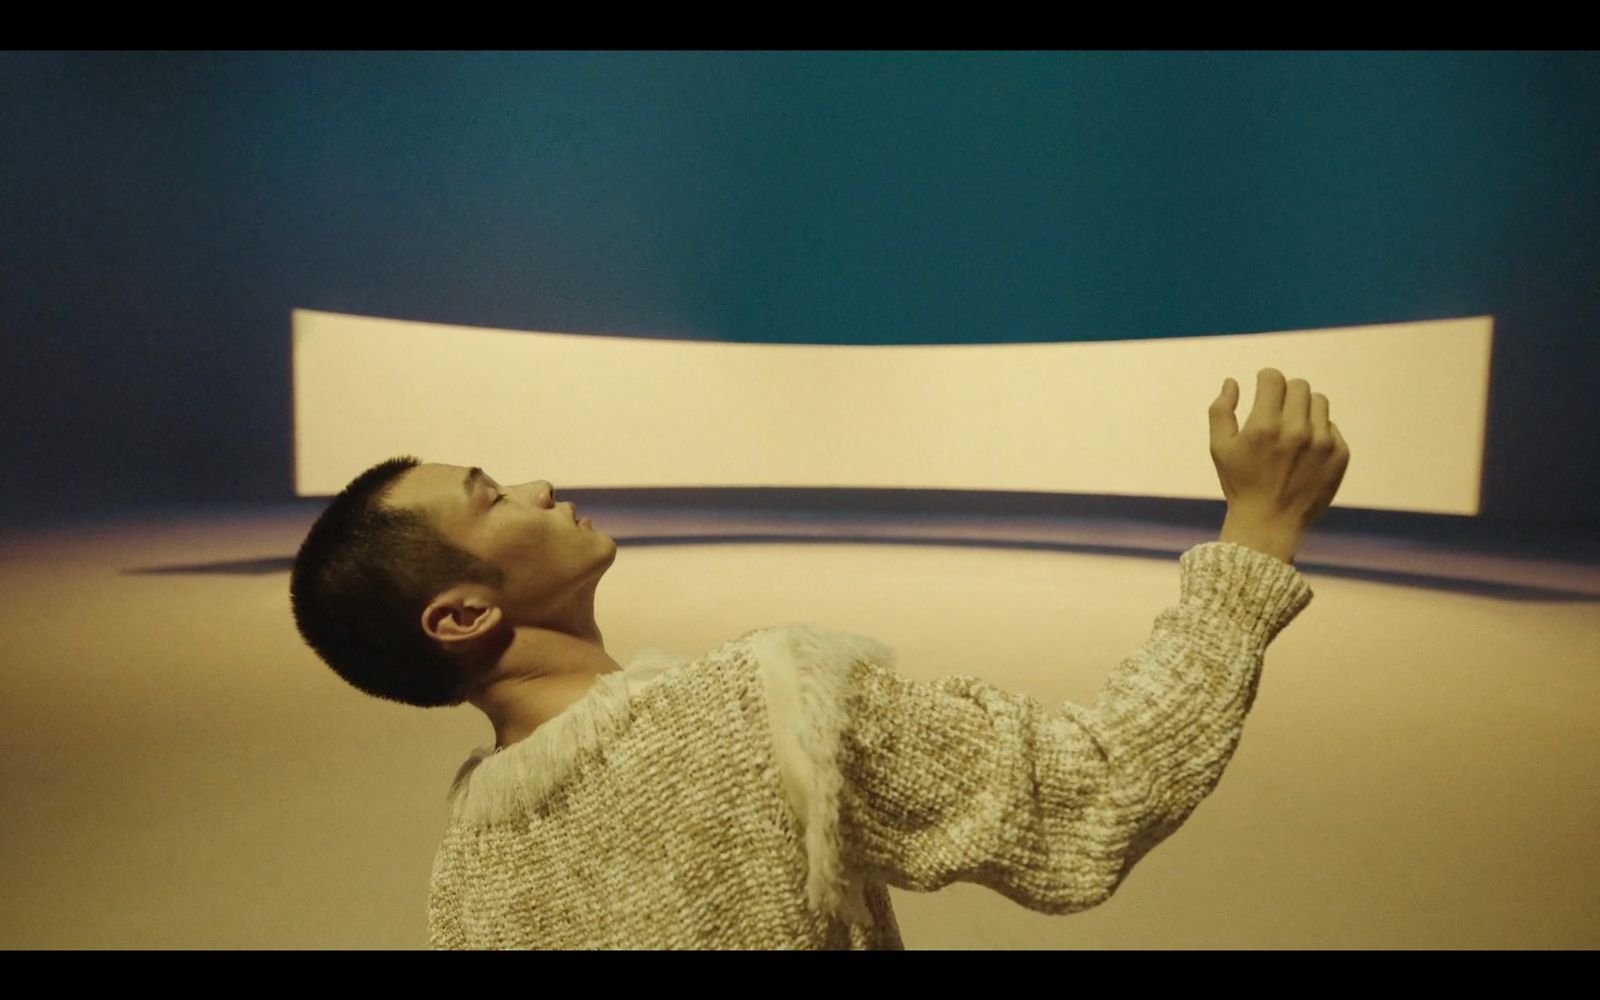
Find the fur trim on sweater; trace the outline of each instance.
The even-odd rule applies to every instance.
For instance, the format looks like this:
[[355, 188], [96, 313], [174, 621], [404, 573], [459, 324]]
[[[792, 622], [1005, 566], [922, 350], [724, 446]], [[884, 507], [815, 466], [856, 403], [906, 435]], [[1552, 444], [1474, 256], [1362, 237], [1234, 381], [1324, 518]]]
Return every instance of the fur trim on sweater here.
[[865, 659], [892, 670], [895, 653], [875, 640], [801, 625], [758, 632], [749, 641], [759, 660], [771, 718], [776, 755], [788, 799], [803, 823], [809, 871], [807, 894], [812, 907], [854, 922], [871, 922], [861, 882], [847, 876], [838, 831], [842, 776], [836, 756], [849, 718], [848, 696], [852, 663]]
[[[836, 757], [849, 712], [848, 697], [851, 664], [862, 657], [892, 668], [894, 652], [870, 639], [800, 624], [759, 630], [733, 642], [746, 644], [757, 667], [766, 699], [774, 755], [786, 797], [803, 830], [808, 874], [807, 901], [817, 911], [851, 922], [872, 923], [863, 883], [846, 875], [837, 827], [842, 778]], [[603, 675], [581, 698], [520, 741], [496, 754], [490, 745], [474, 750], [455, 776], [447, 798], [454, 820], [478, 828], [512, 821], [523, 810], [547, 797], [586, 755], [596, 752], [627, 727], [633, 696], [694, 660], [684, 654], [652, 648], [638, 653], [619, 671]]]
[[535, 730], [531, 735], [496, 753], [492, 745], [476, 748], [457, 771], [447, 798], [454, 816], [472, 826], [487, 826], [508, 821], [528, 805], [542, 800], [565, 779], [584, 754], [595, 751], [616, 733], [629, 717], [630, 696], [663, 678], [668, 671], [692, 662], [689, 655], [651, 648], [638, 653], [619, 671], [603, 675], [579, 700]]

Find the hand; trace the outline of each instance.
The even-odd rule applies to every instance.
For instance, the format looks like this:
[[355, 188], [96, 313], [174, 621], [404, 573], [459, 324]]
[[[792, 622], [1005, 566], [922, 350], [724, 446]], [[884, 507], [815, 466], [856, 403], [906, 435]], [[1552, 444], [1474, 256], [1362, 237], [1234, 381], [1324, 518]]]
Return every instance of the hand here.
[[1329, 400], [1321, 393], [1311, 393], [1309, 383], [1302, 379], [1288, 380], [1275, 368], [1260, 369], [1253, 408], [1241, 432], [1235, 417], [1240, 392], [1233, 378], [1226, 379], [1221, 395], [1210, 405], [1211, 453], [1229, 508], [1229, 516], [1286, 522], [1296, 530], [1304, 530], [1330, 506], [1347, 469], [1350, 451], [1338, 429], [1329, 419]]

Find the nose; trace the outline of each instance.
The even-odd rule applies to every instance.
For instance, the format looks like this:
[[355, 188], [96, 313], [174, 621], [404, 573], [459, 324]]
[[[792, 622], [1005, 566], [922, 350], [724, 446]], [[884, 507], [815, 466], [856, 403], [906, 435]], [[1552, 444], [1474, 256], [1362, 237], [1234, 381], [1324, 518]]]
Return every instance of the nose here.
[[542, 480], [520, 484], [513, 488], [520, 492], [524, 490], [530, 491], [535, 503], [539, 507], [554, 508], [556, 492], [551, 482]]

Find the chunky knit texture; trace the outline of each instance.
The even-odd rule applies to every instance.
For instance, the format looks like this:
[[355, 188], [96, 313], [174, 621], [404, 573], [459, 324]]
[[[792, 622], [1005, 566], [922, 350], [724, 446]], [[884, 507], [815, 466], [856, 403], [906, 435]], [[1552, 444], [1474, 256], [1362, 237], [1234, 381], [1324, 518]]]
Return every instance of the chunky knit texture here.
[[493, 949], [902, 949], [886, 886], [929, 892], [960, 880], [984, 885], [1039, 913], [1070, 914], [1106, 901], [1142, 857], [1176, 830], [1220, 781], [1254, 700], [1267, 645], [1313, 598], [1309, 585], [1292, 565], [1246, 547], [1211, 541], [1180, 556], [1180, 601], [1157, 616], [1148, 642], [1116, 668], [1093, 705], [1055, 708], [966, 674], [920, 683], [896, 673], [894, 652], [871, 639], [800, 624], [750, 632], [697, 659], [660, 650], [642, 652], [528, 737], [498, 753], [480, 747], [463, 764], [448, 794], [448, 820], [432, 871], [428, 917], [431, 947]]

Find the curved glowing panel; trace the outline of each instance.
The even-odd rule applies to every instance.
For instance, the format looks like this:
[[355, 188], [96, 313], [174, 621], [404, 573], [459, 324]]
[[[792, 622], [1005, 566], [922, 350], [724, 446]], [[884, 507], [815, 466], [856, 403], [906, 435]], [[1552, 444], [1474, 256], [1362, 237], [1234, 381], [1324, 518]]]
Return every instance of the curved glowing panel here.
[[1208, 408], [1229, 375], [1240, 383], [1239, 424], [1251, 413], [1258, 369], [1271, 366], [1325, 394], [1353, 457], [1336, 505], [1466, 515], [1479, 511], [1493, 324], [1488, 317], [1290, 332], [1088, 343], [903, 346], [772, 345], [533, 333], [295, 311], [293, 328], [295, 476], [298, 495], [333, 495], [365, 467], [394, 454], [485, 468], [502, 483], [548, 478], [562, 488], [720, 486], [900, 488], [1085, 493], [1221, 500], [1209, 449]]

